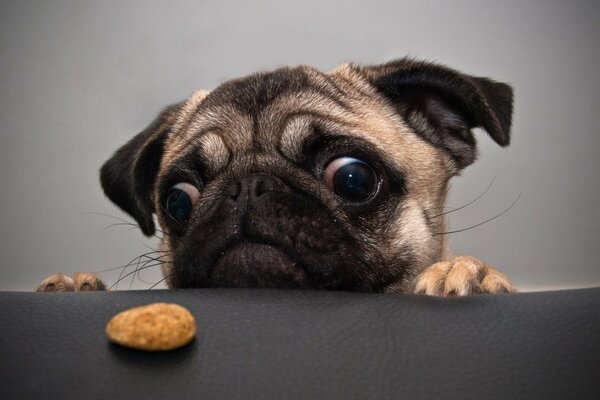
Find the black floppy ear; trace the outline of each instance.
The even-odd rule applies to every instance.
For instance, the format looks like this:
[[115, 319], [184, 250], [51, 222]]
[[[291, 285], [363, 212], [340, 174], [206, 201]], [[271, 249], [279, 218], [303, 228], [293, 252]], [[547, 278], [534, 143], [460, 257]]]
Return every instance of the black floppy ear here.
[[472, 128], [480, 127], [486, 130], [493, 140], [501, 146], [507, 146], [510, 141], [510, 133], [512, 117], [513, 90], [509, 85], [486, 78], [472, 76], [435, 64], [405, 58], [379, 66], [361, 67], [362, 71], [381, 94], [388, 98], [407, 123], [419, 134], [435, 146], [442, 148], [450, 154], [459, 170], [472, 163], [476, 157], [476, 141], [471, 131]]
[[134, 218], [145, 235], [150, 236], [154, 234], [155, 230], [152, 214], [154, 210], [152, 198], [152, 189], [157, 176], [165, 142], [181, 103], [167, 107], [144, 131], [137, 135], [117, 151], [102, 167], [100, 171], [100, 179], [103, 190], [110, 200]]

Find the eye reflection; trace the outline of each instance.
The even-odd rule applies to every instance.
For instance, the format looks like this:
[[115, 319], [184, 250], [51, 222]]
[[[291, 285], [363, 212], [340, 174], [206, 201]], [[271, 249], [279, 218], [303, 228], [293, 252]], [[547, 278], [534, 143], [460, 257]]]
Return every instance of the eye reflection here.
[[348, 201], [357, 203], [362, 202], [370, 198], [378, 190], [378, 178], [376, 173], [370, 165], [358, 159], [350, 157], [342, 157], [332, 161], [326, 168], [324, 172], [323, 179], [327, 187], [336, 195]]
[[170, 216], [177, 222], [181, 224], [185, 223], [191, 215], [193, 208], [193, 203], [197, 198], [199, 194], [198, 189], [194, 186], [188, 183], [182, 182], [172, 187], [169, 191], [166, 200], [165, 209]]

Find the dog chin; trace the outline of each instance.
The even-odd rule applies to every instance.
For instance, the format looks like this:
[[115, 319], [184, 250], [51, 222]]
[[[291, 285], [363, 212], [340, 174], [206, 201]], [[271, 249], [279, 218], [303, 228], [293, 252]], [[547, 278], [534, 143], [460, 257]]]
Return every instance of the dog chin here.
[[257, 243], [238, 243], [224, 250], [212, 268], [209, 279], [212, 287], [238, 287], [261, 288], [286, 288], [291, 289], [308, 288], [312, 286], [309, 278], [304, 268], [296, 261], [291, 258], [281, 249], [273, 245]]

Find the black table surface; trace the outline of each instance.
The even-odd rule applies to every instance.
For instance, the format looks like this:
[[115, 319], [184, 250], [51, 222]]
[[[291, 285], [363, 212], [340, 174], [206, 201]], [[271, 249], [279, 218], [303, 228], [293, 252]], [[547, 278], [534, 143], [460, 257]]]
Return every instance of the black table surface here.
[[[152, 398], [241, 399], [600, 399], [600, 288], [563, 291], [479, 296], [445, 299], [425, 296], [368, 294], [339, 292], [229, 289], [202, 289], [75, 293], [38, 293], [0, 292], [0, 398], [123, 399]], [[171, 352], [149, 353], [127, 349], [110, 343], [103, 332], [108, 319], [121, 310], [154, 302], [173, 302], [187, 307], [197, 319], [198, 333], [192, 344]]]

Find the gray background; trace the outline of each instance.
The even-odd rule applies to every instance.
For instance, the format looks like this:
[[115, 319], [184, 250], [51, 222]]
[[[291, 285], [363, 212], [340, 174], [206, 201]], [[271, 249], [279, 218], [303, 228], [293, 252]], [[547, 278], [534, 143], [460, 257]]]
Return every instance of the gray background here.
[[[126, 226], [105, 228], [116, 221], [93, 213], [124, 217], [101, 193], [96, 170], [111, 153], [151, 121], [163, 106], [187, 97], [196, 88], [212, 88], [226, 79], [287, 64], [309, 64], [328, 71], [343, 61], [376, 63], [407, 55], [438, 61], [470, 73], [489, 76], [511, 83], [517, 91], [512, 145], [507, 150], [498, 147], [484, 135], [479, 135], [481, 159], [454, 181], [448, 205], [457, 207], [475, 198], [496, 178], [489, 192], [473, 205], [450, 215], [450, 229], [472, 226], [505, 210], [521, 192], [520, 200], [507, 214], [483, 226], [449, 236], [453, 252], [474, 254], [505, 272], [523, 291], [600, 285], [599, 168], [600, 164], [599, 9], [597, 1], [349, 1], [217, 1], [3, 1], [0, 22], [0, 255], [0, 290], [32, 290], [43, 277], [54, 272], [96, 271], [119, 266], [157, 244]], [[149, 283], [160, 280], [158, 268], [149, 268], [140, 277]], [[103, 275], [112, 284], [118, 276], [114, 272]], [[133, 288], [150, 286], [136, 277]]]

